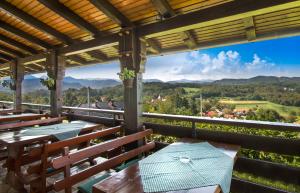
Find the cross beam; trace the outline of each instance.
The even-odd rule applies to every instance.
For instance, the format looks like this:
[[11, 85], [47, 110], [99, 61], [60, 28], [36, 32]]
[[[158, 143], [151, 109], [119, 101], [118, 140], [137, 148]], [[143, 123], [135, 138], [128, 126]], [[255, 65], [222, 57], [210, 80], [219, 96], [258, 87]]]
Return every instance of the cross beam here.
[[86, 31], [94, 36], [100, 35], [99, 30], [94, 26], [75, 13], [63, 4], [58, 1], [60, 0], [39, 0], [39, 2], [43, 4], [47, 7], [61, 16], [71, 23], [77, 26], [77, 27]]
[[66, 35], [52, 28], [46, 24], [27, 13], [19, 9], [15, 6], [6, 1], [2, 0], [4, 1], [0, 1], [0, 8], [14, 16], [32, 26], [58, 39], [62, 42], [68, 45], [72, 44], [73, 42], [73, 40]]
[[246, 34], [248, 41], [251, 41], [256, 39], [256, 34], [255, 25], [253, 17], [248, 17], [244, 19], [243, 20], [246, 32]]
[[[164, 19], [172, 17], [175, 17], [176, 15], [175, 11], [172, 9], [167, 0], [152, 0], [152, 3], [163, 18]], [[183, 31], [185, 32], [180, 32], [180, 34], [184, 42], [188, 47], [188, 48], [193, 49], [197, 47], [197, 43], [193, 35], [190, 31]]]
[[174, 17], [154, 23], [142, 26], [138, 26], [139, 31], [141, 36], [145, 36], [149, 38], [165, 35], [186, 31], [193, 29], [200, 28], [204, 26], [227, 22], [245, 18], [246, 17], [264, 14], [264, 13], [273, 12], [280, 10], [296, 7], [300, 5], [300, 0], [276, 0], [268, 1], [246, 0], [242, 1], [232, 1], [216, 6], [211, 7], [206, 9], [196, 11]]

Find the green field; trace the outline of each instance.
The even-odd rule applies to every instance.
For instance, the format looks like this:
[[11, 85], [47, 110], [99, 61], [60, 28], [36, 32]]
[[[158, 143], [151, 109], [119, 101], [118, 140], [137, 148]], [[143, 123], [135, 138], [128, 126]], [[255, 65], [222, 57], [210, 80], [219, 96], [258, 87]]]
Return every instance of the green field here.
[[246, 101], [228, 100], [220, 100], [221, 103], [231, 104], [235, 104], [236, 105], [236, 109], [241, 110], [247, 110], [255, 108], [259, 108], [270, 109], [276, 110], [279, 114], [283, 116], [287, 116], [291, 114], [290, 113], [294, 111], [295, 112], [299, 115], [300, 113], [300, 107], [290, 106], [286, 106], [273, 103], [272, 103], [268, 101]]

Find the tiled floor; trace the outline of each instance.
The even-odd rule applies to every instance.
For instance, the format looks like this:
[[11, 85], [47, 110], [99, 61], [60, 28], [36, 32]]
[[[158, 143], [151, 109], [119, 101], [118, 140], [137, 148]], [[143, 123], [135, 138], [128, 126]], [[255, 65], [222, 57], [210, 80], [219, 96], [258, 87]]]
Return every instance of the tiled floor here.
[[[2, 167], [3, 162], [0, 162], [0, 175], [1, 173], [0, 180], [0, 193], [19, 193], [16, 191], [5, 182], [6, 170], [6, 169]], [[88, 167], [89, 165], [89, 163], [84, 163], [84, 164], [72, 168], [72, 173], [76, 173]], [[48, 183], [52, 183], [57, 180], [62, 179], [63, 175], [63, 173], [61, 173], [48, 178]], [[97, 158], [97, 164], [106, 160], [105, 158]], [[73, 188], [73, 192], [77, 192], [77, 186], [79, 185], [75, 185]], [[24, 187], [28, 190], [29, 190], [29, 187], [28, 186]], [[64, 193], [64, 191], [60, 191], [59, 193]], [[104, 173], [100, 173], [97, 175], [101, 175]], [[96, 177], [98, 176], [94, 176], [92, 177]], [[80, 183], [84, 183], [84, 180], [83, 182]], [[54, 193], [54, 190], [53, 192], [50, 193]], [[56, 191], [55, 193], [57, 193]]]

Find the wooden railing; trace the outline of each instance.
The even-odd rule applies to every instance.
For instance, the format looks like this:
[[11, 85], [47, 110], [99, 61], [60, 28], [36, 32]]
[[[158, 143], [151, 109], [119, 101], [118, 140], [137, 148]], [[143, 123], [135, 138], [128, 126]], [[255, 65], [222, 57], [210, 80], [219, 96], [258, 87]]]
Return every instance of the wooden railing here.
[[[215, 118], [188, 116], [151, 113], [143, 113], [145, 120], [144, 124], [146, 128], [151, 128], [155, 134], [170, 136], [181, 138], [186, 137], [191, 137], [203, 140], [220, 142], [241, 145], [242, 148], [259, 151], [270, 152], [282, 155], [300, 156], [300, 137], [291, 139], [281, 137], [277, 137], [254, 135], [237, 132], [231, 132], [215, 130], [203, 128], [197, 128], [197, 124], [202, 123], [213, 125], [223, 125], [253, 129], [264, 130], [274, 130], [282, 132], [300, 132], [300, 125], [296, 124], [272, 122], [260, 121], [242, 120]], [[273, 180], [278, 180], [290, 184], [300, 184], [300, 168], [274, 162], [257, 159], [251, 159], [246, 157], [240, 156], [236, 163], [235, 168], [236, 171], [249, 173], [258, 176]], [[115, 125], [121, 123], [124, 112], [122, 111], [99, 109], [72, 107], [63, 106], [63, 110], [67, 111], [66, 115], [73, 119], [80, 119], [98, 122], [109, 125]], [[282, 190], [247, 181], [241, 179], [233, 178], [232, 185], [232, 192], [237, 193], [241, 192], [245, 193], [256, 192], [279, 193], [283, 193], [288, 192]], [[113, 118], [101, 117], [76, 114], [77, 111], [106, 113], [113, 115]], [[168, 120], [165, 122], [185, 122], [189, 123], [188, 126], [183, 126], [171, 124], [160, 124], [152, 120]], [[37, 108], [49, 108], [49, 105], [42, 105], [25, 103], [22, 105]]]

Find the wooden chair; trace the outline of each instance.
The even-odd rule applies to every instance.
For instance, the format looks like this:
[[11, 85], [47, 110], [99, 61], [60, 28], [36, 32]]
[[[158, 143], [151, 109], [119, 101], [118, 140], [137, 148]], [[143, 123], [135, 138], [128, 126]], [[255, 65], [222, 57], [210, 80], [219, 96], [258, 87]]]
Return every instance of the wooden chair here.
[[[134, 158], [143, 153], [151, 150], [155, 146], [155, 142], [146, 143], [142, 146], [138, 147], [134, 149], [120, 154], [101, 163], [97, 163], [77, 173], [71, 173], [71, 168], [76, 164], [84, 162], [89, 159], [99, 157], [104, 153], [111, 150], [116, 149], [130, 143], [144, 139], [152, 133], [152, 130], [146, 130], [131, 135], [125, 136], [88, 147], [79, 150], [75, 152], [70, 153], [70, 147], [76, 144], [81, 143], [87, 139], [91, 140], [92, 139], [98, 137], [100, 132], [97, 132], [93, 134], [88, 134], [85, 136], [81, 136], [65, 142], [59, 142], [51, 144], [45, 144], [43, 148], [41, 164], [33, 167], [29, 167], [28, 173], [33, 174], [38, 174], [38, 178], [30, 182], [31, 193], [45, 193], [51, 190], [59, 191], [63, 190], [67, 193], [72, 193], [72, 186], [106, 170], [112, 169], [130, 159]], [[64, 174], [64, 178], [55, 182], [48, 186], [46, 186], [47, 174], [47, 170], [51, 168], [57, 171], [62, 171]], [[91, 190], [92, 185], [109, 176], [109, 174], [107, 173], [95, 179], [88, 182]], [[61, 156], [54, 158], [50, 161], [48, 159], [50, 154], [55, 151], [63, 151]]]

